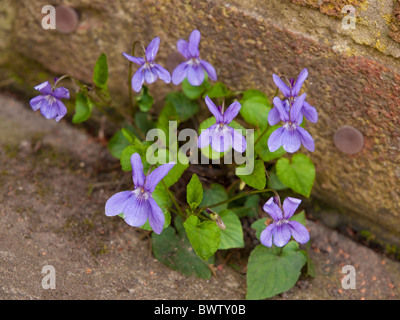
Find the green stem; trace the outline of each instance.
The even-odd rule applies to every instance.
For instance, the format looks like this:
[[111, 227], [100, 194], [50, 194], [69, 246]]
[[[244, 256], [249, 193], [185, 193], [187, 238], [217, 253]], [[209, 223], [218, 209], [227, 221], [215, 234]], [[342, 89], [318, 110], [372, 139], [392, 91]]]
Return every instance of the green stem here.
[[[81, 91], [91, 98], [91, 100], [99, 111], [118, 127], [121, 127], [121, 118], [128, 118], [122, 113], [120, 109], [115, 107], [113, 108], [119, 115], [112, 115], [106, 110], [107, 106], [111, 105], [113, 101], [111, 98], [107, 99], [101, 94], [97, 90], [89, 91], [87, 90], [87, 86], [83, 84], [77, 79], [74, 76], [66, 75], [59, 78], [56, 83], [68, 77], [78, 86]], [[100, 104], [104, 104], [104, 106]]]
[[164, 181], [162, 180], [163, 185], [168, 194], [170, 198], [177, 210], [179, 215], [183, 218], [185, 218], [186, 215], [183, 212], [176, 200], [175, 197], [166, 185]]
[[[129, 106], [132, 111], [133, 116], [135, 115], [137, 106], [138, 105], [133, 102], [133, 94], [131, 80], [133, 75], [132, 74], [132, 64], [133, 64], [130, 60], [129, 67], [129, 77], [128, 81], [129, 93]], [[132, 56], [136, 55], [135, 54], [135, 50], [136, 44], [140, 44], [140, 42], [139, 41], [135, 41], [133, 44], [132, 49]]]
[[227, 189], [227, 194], [229, 194], [237, 184], [239, 184], [241, 180], [240, 179], [236, 179]]
[[[254, 144], [254, 146], [256, 145], [265, 134], [269, 128], [268, 124], [265, 129], [263, 131], [257, 138]], [[273, 100], [276, 97], [279, 91], [279, 89], [276, 89], [275, 96], [274, 94]]]
[[57, 79], [57, 80], [54, 85], [54, 88], [56, 88], [59, 82], [65, 79], [65, 78], [69, 78], [69, 77], [74, 79], [71, 75], [65, 74], [67, 75], [64, 75]]
[[83, 84], [77, 79], [71, 76], [70, 75], [71, 80], [75, 82], [74, 83], [78, 86], [80, 90], [86, 92], [87, 90], [87, 85]]
[[177, 215], [179, 215], [178, 211], [172, 208], [169, 208], [169, 211]]
[[[136, 130], [143, 140], [147, 139], [146, 138], [145, 134], [140, 129], [135, 122], [134, 118], [131, 119], [130, 116], [125, 113], [122, 109], [115, 107], [112, 106], [112, 99], [108, 100], [96, 91], [95, 90], [96, 95], [103, 103], [107, 105], [111, 105], [115, 111], [116, 110], [119, 114], [119, 115], [128, 120]], [[104, 114], [109, 118], [111, 118], [109, 114], [97, 104], [96, 105], [103, 114]], [[120, 123], [113, 121], [120, 127], [121, 127]]]
[[201, 211], [201, 212], [197, 214], [197, 217], [205, 221], [210, 221], [214, 222], [209, 216], [205, 215], [203, 211]]
[[278, 198], [280, 203], [280, 198], [278, 193], [274, 189], [266, 188], [268, 189], [259, 190], [255, 190], [243, 193], [241, 193], [233, 197], [215, 204], [205, 206], [199, 209], [201, 211], [200, 212], [206, 209], [207, 208], [211, 208], [219, 206], [223, 204], [231, 202], [241, 198], [247, 196], [254, 194], [262, 193], [267, 192], [273, 192]]
[[244, 91], [242, 90], [237, 90], [239, 91], [234, 91], [232, 92], [232, 96], [238, 96], [242, 94], [243, 94]]
[[269, 126], [266, 126], [266, 127], [263, 131], [257, 138], [254, 144], [255, 146], [265, 134], [269, 128]]
[[[87, 93], [91, 98], [91, 100], [97, 109], [112, 122], [118, 127], [121, 128], [121, 117], [124, 118], [126, 117], [116, 108], [113, 109], [116, 110], [118, 115], [111, 115], [109, 111], [108, 113], [105, 106], [109, 106], [109, 103], [103, 98], [97, 94], [93, 94], [93, 91], [91, 91]], [[96, 100], [97, 97], [100, 101]]]
[[[92, 91], [87, 91], [87, 87], [74, 77], [70, 75], [63, 75], [56, 81], [55, 86], [62, 80], [66, 78], [71, 78], [80, 89], [82, 91], [86, 92], [87, 95], [91, 96], [91, 100], [101, 113], [107, 117], [110, 121], [114, 123], [117, 127], [122, 128], [121, 122], [121, 118], [128, 120], [133, 126], [137, 131], [143, 140], [147, 139], [144, 134], [136, 124], [134, 118], [130, 118], [122, 109], [112, 105], [113, 101], [109, 96], [105, 97], [102, 93], [96, 90]], [[107, 106], [112, 108], [116, 111], [118, 115], [116, 116], [111, 115], [110, 112], [107, 112]], [[97, 97], [101, 101], [95, 101]], [[100, 104], [102, 102], [104, 106]], [[131, 63], [130, 68], [131, 70]], [[131, 96], [131, 90], [130, 93]]]

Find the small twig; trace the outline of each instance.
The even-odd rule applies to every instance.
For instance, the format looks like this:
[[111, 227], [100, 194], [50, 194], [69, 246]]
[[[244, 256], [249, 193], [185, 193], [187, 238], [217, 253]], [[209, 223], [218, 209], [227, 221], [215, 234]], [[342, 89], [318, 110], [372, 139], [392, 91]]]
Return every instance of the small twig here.
[[231, 256], [239, 250], [241, 249], [236, 248], [238, 249], [234, 249], [229, 252], [226, 256], [222, 262], [222, 265], [226, 265], [231, 257], [233, 257]]
[[100, 141], [104, 141], [105, 137], [105, 129], [107, 117], [104, 115], [102, 115], [100, 122], [100, 129], [99, 127], [98, 137]]
[[227, 189], [227, 194], [229, 194], [232, 189], [239, 183], [240, 183], [240, 179], [236, 179]]

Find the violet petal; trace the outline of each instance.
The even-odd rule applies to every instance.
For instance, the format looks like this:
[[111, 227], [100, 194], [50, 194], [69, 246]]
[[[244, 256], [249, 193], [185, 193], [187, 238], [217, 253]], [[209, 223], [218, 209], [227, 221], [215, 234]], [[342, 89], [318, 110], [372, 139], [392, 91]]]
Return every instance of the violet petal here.
[[232, 135], [230, 131], [228, 126], [224, 125], [223, 127], [219, 126], [212, 130], [210, 135], [211, 137], [211, 147], [214, 151], [219, 152], [224, 152], [228, 150], [232, 145]]
[[217, 80], [217, 76], [215, 68], [209, 63], [206, 61], [199, 59], [200, 63], [207, 73], [210, 79], [213, 79], [211, 80], [215, 81]]
[[55, 119], [57, 122], [61, 120], [67, 113], [67, 109], [63, 102], [59, 100], [55, 103], [57, 103], [57, 117], [56, 115]]
[[135, 73], [132, 78], [131, 85], [132, 83], [132, 87], [136, 92], [140, 92], [140, 91], [144, 82], [144, 80], [143, 67], [140, 67]]
[[45, 118], [48, 119], [52, 119], [56, 117], [57, 115], [58, 110], [57, 106], [56, 101], [50, 103], [46, 98], [45, 100], [43, 100], [41, 104], [40, 111]]
[[174, 70], [172, 74], [172, 81], [174, 85], [178, 85], [179, 84], [186, 78], [187, 74], [187, 70], [189, 66], [187, 62], [182, 62], [184, 63], [179, 64]]
[[305, 67], [300, 73], [291, 91], [292, 96], [298, 96], [299, 93], [304, 82], [308, 76], [308, 71]]
[[281, 208], [275, 203], [274, 198], [275, 197], [272, 197], [264, 204], [263, 209], [266, 212], [271, 216], [274, 221], [277, 221], [282, 220], [283, 216]]
[[289, 223], [288, 224], [291, 230], [291, 233], [294, 239], [298, 242], [302, 244], [303, 244], [307, 243], [310, 239], [310, 236], [308, 231], [306, 227], [300, 223], [296, 221], [289, 221]]
[[52, 93], [52, 97], [53, 96], [58, 99], [69, 99], [70, 97], [69, 90], [63, 87], [58, 87], [60, 88], [56, 88]]
[[312, 106], [306, 101], [304, 101], [302, 108], [302, 112], [306, 119], [313, 123], [316, 123], [318, 120], [318, 114], [316, 108]]
[[289, 114], [280, 98], [279, 97], [275, 97], [273, 100], [273, 104], [279, 113], [279, 118], [280, 116], [281, 121], [288, 121], [289, 119]]
[[203, 148], [207, 146], [211, 143], [211, 132], [218, 126], [216, 125], [211, 126], [211, 127], [201, 131], [197, 142], [198, 148]]
[[261, 243], [266, 246], [268, 247], [272, 247], [272, 234], [275, 227], [275, 223], [273, 223], [269, 225], [261, 232], [260, 239]]
[[283, 94], [286, 97], [290, 97], [290, 88], [282, 81], [280, 77], [274, 74], [273, 75], [273, 80], [275, 84]]
[[198, 57], [199, 55], [199, 49], [198, 49], [200, 41], [201, 35], [199, 31], [197, 30], [193, 30], [189, 38], [188, 49], [189, 52], [191, 57]]
[[155, 37], [150, 43], [147, 47], [146, 50], [145, 54], [147, 61], [152, 62], [150, 61], [154, 61], [155, 58], [159, 48], [160, 43], [160, 39], [159, 37]]
[[204, 70], [201, 66], [202, 65], [198, 65], [194, 64], [195, 65], [189, 65], [187, 71], [187, 79], [189, 83], [193, 86], [200, 86], [203, 82], [205, 77]]
[[145, 59], [142, 57], [135, 57], [125, 53], [123, 53], [124, 57], [132, 62], [133, 62], [138, 65], [142, 66], [145, 62]]
[[147, 220], [150, 214], [151, 208], [150, 210], [150, 205], [148, 200], [139, 200], [133, 195], [126, 203], [123, 211], [124, 215], [125, 222], [131, 226], [135, 227], [139, 227], [143, 225]]
[[300, 112], [301, 112], [302, 108], [303, 105], [306, 97], [306, 93], [303, 93], [302, 95], [295, 100], [290, 111], [290, 118], [292, 121], [293, 122], [298, 121]]
[[155, 169], [147, 176], [146, 181], [144, 187], [145, 190], [151, 193], [154, 192], [155, 189], [158, 183], [165, 177], [175, 164], [174, 162], [170, 162], [170, 163], [160, 165], [160, 166]]
[[291, 229], [288, 224], [289, 223], [285, 223], [281, 225], [276, 225], [272, 232], [273, 237], [273, 241], [276, 246], [281, 247], [285, 246], [289, 241], [291, 237], [292, 233], [291, 234]]
[[222, 115], [220, 110], [219, 109], [214, 103], [207, 95], [205, 98], [205, 100], [206, 104], [209, 110], [214, 116], [216, 119], [217, 124], [222, 123], [224, 119], [223, 115]]
[[279, 128], [272, 132], [268, 140], [268, 147], [270, 152], [273, 152], [279, 149], [282, 145], [282, 135], [286, 129], [285, 129], [282, 127]]
[[150, 207], [149, 219], [149, 223], [152, 229], [156, 234], [160, 234], [162, 231], [164, 226], [165, 218], [164, 214], [161, 209], [153, 198], [150, 196], [148, 200]]
[[282, 132], [281, 139], [282, 145], [285, 151], [290, 153], [294, 153], [295, 152], [300, 148], [301, 144], [301, 139], [300, 134], [297, 129], [301, 127], [297, 127], [296, 129], [291, 128], [287, 129], [284, 129], [283, 134]]
[[269, 111], [268, 116], [268, 121], [269, 125], [273, 126], [274, 125], [278, 124], [281, 120], [279, 113], [278, 108], [274, 107]]
[[40, 95], [30, 100], [30, 105], [33, 110], [36, 111], [40, 108], [44, 98], [45, 100], [46, 98], [46, 97], [42, 95]]
[[282, 206], [283, 208], [283, 213], [284, 219], [290, 219], [293, 215], [302, 201], [302, 200], [295, 198], [291, 197], [287, 197], [284, 201]]
[[124, 191], [115, 194], [107, 200], [105, 207], [105, 214], [108, 216], [114, 216], [123, 213], [123, 211], [127, 202], [133, 194], [131, 191]]
[[148, 84], [152, 84], [153, 83], [157, 80], [158, 76], [157, 71], [155, 67], [150, 67], [152, 68], [144, 68], [144, 76], [145, 80]]
[[191, 58], [190, 57], [189, 51], [188, 48], [188, 42], [186, 40], [180, 39], [177, 43], [177, 48], [178, 50], [182, 55], [184, 57], [187, 59]]
[[166, 83], [170, 83], [171, 81], [171, 76], [168, 70], [167, 70], [160, 65], [155, 63], [154, 68], [156, 70], [158, 77]]
[[306, 149], [312, 152], [315, 151], [315, 146], [314, 141], [312, 137], [306, 130], [301, 127], [297, 127], [297, 132], [298, 130], [301, 140], [301, 142]]
[[232, 148], [237, 151], [237, 152], [242, 153], [246, 150], [247, 144], [245, 137], [238, 131], [230, 127], [228, 128], [230, 129], [232, 136]]
[[229, 124], [238, 114], [241, 108], [241, 104], [237, 101], [234, 101], [226, 110], [223, 115], [223, 121], [225, 124]]
[[134, 153], [131, 157], [130, 162], [131, 160], [132, 172], [132, 178], [135, 188], [144, 186], [145, 180], [146, 178], [143, 172], [143, 166], [140, 155], [138, 153]]
[[48, 95], [51, 94], [52, 90], [51, 84], [47, 81], [46, 81], [34, 87], [34, 89], [38, 91], [42, 94], [44, 95]]

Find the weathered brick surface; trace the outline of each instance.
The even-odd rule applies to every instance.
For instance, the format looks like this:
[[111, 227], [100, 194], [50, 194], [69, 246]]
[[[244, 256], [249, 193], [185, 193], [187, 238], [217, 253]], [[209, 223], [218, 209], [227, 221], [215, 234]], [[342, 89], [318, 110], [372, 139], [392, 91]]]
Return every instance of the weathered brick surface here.
[[[56, 31], [43, 30], [40, 24], [42, 6], [52, 1], [19, 2], [17, 8], [9, 49], [12, 53], [6, 67], [20, 73], [15, 66], [26, 65], [27, 59], [35, 64], [35, 69], [56, 74], [69, 73], [83, 80], [90, 80], [93, 66], [99, 54], [105, 52], [109, 58], [111, 90], [119, 96], [127, 90], [127, 62], [120, 53], [128, 51], [133, 41], [140, 40], [147, 44], [156, 34], [162, 38], [158, 61], [172, 71], [180, 59], [175, 47], [177, 39], [187, 38], [192, 29], [197, 28], [202, 32], [201, 53], [203, 58], [216, 66], [219, 78], [234, 89], [258, 88], [271, 97], [275, 91], [271, 73], [295, 77], [302, 68], [307, 67], [310, 74], [304, 87], [310, 103], [319, 109], [320, 119], [316, 125], [311, 124], [306, 127], [315, 137], [316, 151], [310, 155], [317, 166], [317, 180], [314, 195], [332, 204], [356, 212], [353, 222], [391, 242], [399, 243], [400, 227], [400, 183], [400, 93], [399, 44], [389, 37], [391, 20], [384, 19], [393, 6], [392, 1], [323, 1], [323, 7], [316, 1], [306, 1], [250, 0], [245, 2], [238, 0], [226, 1], [128, 1], [112, 2], [100, 0], [70, 0], [62, 3], [76, 8], [80, 16], [80, 23], [76, 31], [70, 34], [61, 34]], [[347, 155], [337, 150], [333, 142], [334, 132], [344, 125], [354, 126], [364, 135], [365, 147], [356, 155]], [[356, 31], [342, 30], [339, 7], [343, 4], [354, 4], [359, 12]], [[35, 72], [24, 72], [28, 85], [36, 84], [41, 75]], [[174, 86], [158, 83], [150, 89], [163, 91]]]
[[297, 4], [311, 6], [309, 7], [317, 8], [323, 13], [329, 15], [337, 17], [342, 17], [342, 10], [344, 6], [349, 5], [354, 7], [359, 10], [368, 2], [365, 0], [292, 0], [292, 2]]

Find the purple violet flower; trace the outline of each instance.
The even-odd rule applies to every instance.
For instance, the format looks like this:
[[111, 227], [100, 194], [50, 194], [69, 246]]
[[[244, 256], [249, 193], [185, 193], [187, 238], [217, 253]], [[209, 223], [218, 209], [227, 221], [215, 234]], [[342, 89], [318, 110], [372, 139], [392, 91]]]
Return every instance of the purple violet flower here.
[[[284, 105], [279, 97], [275, 97], [273, 100], [274, 107], [268, 115], [268, 121], [271, 126], [283, 121], [284, 125], [272, 132], [268, 140], [268, 147], [271, 152], [278, 150], [282, 145], [286, 152], [293, 153], [297, 151], [300, 147], [302, 143], [308, 151], [314, 151], [315, 149], [314, 141], [311, 135], [299, 125], [302, 123], [303, 117], [301, 110], [307, 95], [305, 93], [297, 98], [294, 102], [292, 107], [289, 106], [289, 102]], [[276, 112], [271, 112], [275, 108]]]
[[216, 72], [213, 66], [209, 63], [199, 58], [199, 46], [201, 35], [198, 30], [193, 30], [189, 38], [188, 42], [182, 39], [178, 40], [177, 45], [178, 50], [188, 61], [182, 63], [178, 65], [175, 69], [172, 74], [172, 82], [177, 85], [183, 81], [186, 77], [189, 83], [194, 86], [199, 86], [203, 83], [205, 76], [204, 71], [206, 71], [208, 75], [212, 80], [216, 81], [217, 77]]
[[225, 113], [221, 106], [216, 106], [208, 96], [206, 96], [205, 101], [210, 111], [216, 119], [216, 124], [202, 131], [198, 139], [198, 147], [203, 148], [211, 144], [212, 150], [219, 152], [224, 152], [228, 150], [231, 145], [234, 150], [241, 153], [245, 151], [247, 145], [244, 136], [228, 125], [236, 117], [242, 107], [238, 101], [233, 102], [227, 109]]
[[125, 221], [128, 224], [135, 227], [139, 227], [145, 224], [148, 218], [151, 227], [155, 233], [160, 234], [163, 230], [165, 218], [164, 214], [161, 209], [153, 198], [152, 195], [158, 183], [165, 177], [175, 164], [173, 162], [161, 165], [154, 170], [147, 176], [144, 175], [142, 162], [139, 154], [136, 153], [131, 156], [132, 176], [135, 190], [131, 191], [125, 191], [117, 193], [110, 198], [108, 200], [105, 206], [105, 214], [108, 216], [114, 216], [123, 213]]
[[63, 118], [67, 114], [67, 109], [64, 104], [60, 99], [69, 99], [70, 97], [68, 89], [61, 87], [53, 89], [50, 83], [47, 81], [34, 87], [35, 90], [39, 91], [42, 94], [30, 100], [30, 105], [34, 111], [40, 109], [43, 116], [47, 119], [51, 119], [55, 118], [57, 122]]
[[154, 61], [159, 48], [160, 42], [160, 37], [155, 37], [150, 43], [147, 47], [145, 51], [145, 57], [134, 57], [125, 53], [122, 54], [129, 60], [141, 66], [132, 77], [132, 87], [136, 92], [140, 91], [145, 80], [149, 84], [153, 83], [159, 78], [167, 83], [171, 83], [171, 76], [169, 72], [164, 68], [160, 65], [155, 63]]
[[[296, 81], [295, 82], [293, 78], [289, 79], [290, 87], [286, 85], [282, 79], [275, 74], [273, 74], [273, 80], [275, 84], [280, 90], [287, 99], [284, 100], [288, 102], [290, 101], [294, 102], [297, 98], [304, 82], [308, 76], [308, 71], [305, 67], [300, 73]], [[318, 114], [315, 107], [311, 106], [308, 102], [304, 101], [303, 105], [300, 112], [299, 116], [305, 116], [307, 120], [311, 122], [316, 123], [318, 119]], [[274, 113], [278, 112], [274, 107], [270, 112]]]
[[300, 73], [296, 81], [295, 82], [293, 78], [289, 79], [290, 85], [290, 89], [284, 82], [280, 77], [275, 74], [273, 74], [273, 80], [275, 84], [280, 90], [286, 98], [297, 97], [304, 82], [308, 76], [308, 71], [305, 67]]
[[284, 247], [289, 241], [292, 235], [297, 242], [304, 244], [308, 242], [310, 238], [309, 232], [302, 224], [296, 221], [288, 220], [291, 218], [301, 202], [301, 200], [296, 198], [288, 197], [283, 201], [283, 213], [276, 198], [272, 197], [263, 205], [263, 210], [271, 216], [274, 222], [266, 227], [266, 228], [261, 234], [260, 239], [262, 244], [268, 247], [271, 247], [273, 242], [278, 247]]

